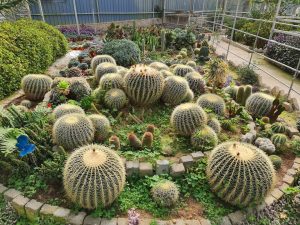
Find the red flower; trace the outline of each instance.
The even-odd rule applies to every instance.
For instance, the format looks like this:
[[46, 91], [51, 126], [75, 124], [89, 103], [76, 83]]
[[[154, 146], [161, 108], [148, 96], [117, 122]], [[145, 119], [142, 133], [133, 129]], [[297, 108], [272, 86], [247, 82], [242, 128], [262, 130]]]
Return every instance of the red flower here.
[[47, 106], [48, 108], [52, 108], [52, 104], [50, 103], [48, 103]]

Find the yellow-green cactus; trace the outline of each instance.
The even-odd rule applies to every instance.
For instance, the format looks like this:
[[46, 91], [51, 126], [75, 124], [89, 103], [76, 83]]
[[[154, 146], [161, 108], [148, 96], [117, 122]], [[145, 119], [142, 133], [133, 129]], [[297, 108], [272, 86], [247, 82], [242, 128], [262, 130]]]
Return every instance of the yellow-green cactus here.
[[117, 73], [117, 68], [115, 64], [107, 62], [105, 62], [100, 64], [96, 67], [95, 76], [96, 83], [98, 83], [103, 75], [110, 73]]
[[104, 75], [100, 78], [99, 87], [104, 90], [107, 90], [115, 88], [122, 89], [124, 88], [124, 81], [123, 76], [118, 73], [109, 73]]
[[169, 70], [169, 68], [166, 64], [159, 62], [151, 62], [153, 63], [149, 64], [149, 66], [155, 69], [160, 71], [163, 70]]
[[199, 151], [208, 151], [213, 149], [218, 143], [218, 138], [216, 134], [212, 128], [208, 126], [204, 126], [204, 127], [196, 129], [194, 133], [192, 134], [191, 139], [191, 143], [193, 147]]
[[116, 65], [116, 62], [113, 57], [112, 57], [108, 55], [98, 55], [94, 57], [91, 62], [91, 68], [94, 72], [95, 71], [97, 66], [102, 63], [105, 62], [111, 63], [115, 65]]

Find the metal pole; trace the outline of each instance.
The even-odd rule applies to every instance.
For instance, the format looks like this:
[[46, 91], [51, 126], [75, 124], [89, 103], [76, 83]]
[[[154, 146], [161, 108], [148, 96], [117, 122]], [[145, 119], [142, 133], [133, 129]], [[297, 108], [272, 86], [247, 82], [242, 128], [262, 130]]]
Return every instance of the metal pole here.
[[42, 21], [45, 22], [45, 19], [42, 5], [41, 0], [38, 0], [38, 4], [41, 17], [42, 17]]
[[93, 21], [94, 29], [95, 35], [97, 30], [96, 25], [95, 13], [94, 9], [92, 14], [93, 16]]
[[299, 58], [297, 67], [295, 72], [294, 73], [292, 81], [287, 95], [287, 98], [289, 98], [291, 90], [292, 90], [295, 79], [297, 79], [300, 66], [300, 58]]
[[227, 8], [227, 2], [229, 1], [225, 0], [224, 5], [222, 12], [222, 17], [220, 30], [221, 29], [223, 28], [223, 26], [225, 15]]
[[218, 6], [219, 0], [217, 0], [216, 3], [216, 5], [214, 17], [213, 30], [214, 33], [215, 31], [215, 27], [216, 19], [218, 8]]
[[78, 36], [80, 34], [80, 30], [78, 17], [77, 13], [76, 0], [73, 0], [74, 13], [76, 22], [77, 30]]
[[152, 18], [156, 17], [155, 16], [154, 7], [154, 0], [152, 0]]
[[188, 23], [190, 27], [190, 25], [191, 16], [193, 9], [193, 0], [190, 0], [189, 3], [190, 3], [189, 6], [190, 10], [189, 11]]
[[166, 4], [166, 0], [162, 0], [163, 2], [163, 17], [162, 22], [164, 25], [165, 21], [165, 10]]
[[248, 68], [251, 64], [252, 60], [255, 48], [256, 48], [257, 44], [257, 42], [259, 34], [261, 28], [262, 22], [260, 21], [258, 29], [256, 35], [255, 41], [253, 45], [253, 52], [252, 50], [251, 55], [249, 61]]
[[281, 0], [278, 0], [276, 12], [274, 17], [270, 33], [269, 40], [271, 40], [274, 33], [274, 30], [276, 25], [276, 21], [279, 14], [281, 4]]
[[99, 24], [101, 20], [100, 19], [100, 9], [98, 0], [94, 0], [96, 1], [96, 5], [97, 17], [97, 18]]

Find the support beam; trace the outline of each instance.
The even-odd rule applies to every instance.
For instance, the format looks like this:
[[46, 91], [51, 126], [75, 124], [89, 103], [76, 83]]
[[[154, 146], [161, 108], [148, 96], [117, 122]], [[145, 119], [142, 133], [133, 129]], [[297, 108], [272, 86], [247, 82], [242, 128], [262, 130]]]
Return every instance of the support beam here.
[[76, 4], [76, 0], [73, 0], [73, 1], [74, 12], [75, 18], [77, 29], [78, 36], [80, 33], [80, 29], [78, 17]]
[[45, 19], [42, 5], [41, 0], [38, 0], [38, 3], [40, 14], [41, 17], [43, 22], [45, 22]]

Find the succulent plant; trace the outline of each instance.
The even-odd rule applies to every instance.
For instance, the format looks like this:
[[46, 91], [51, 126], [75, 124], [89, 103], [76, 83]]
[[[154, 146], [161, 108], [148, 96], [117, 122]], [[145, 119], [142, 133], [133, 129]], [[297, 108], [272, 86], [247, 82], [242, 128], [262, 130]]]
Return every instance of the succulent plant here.
[[150, 132], [145, 132], [142, 138], [142, 146], [144, 147], [151, 148], [153, 145], [153, 134]]
[[250, 96], [247, 100], [245, 105], [246, 109], [254, 118], [266, 116], [269, 113], [272, 108], [274, 97], [264, 93], [259, 92], [251, 95]]
[[183, 102], [189, 102], [193, 101], [193, 100], [195, 96], [194, 97], [194, 93], [189, 87], [187, 93], [187, 94]]
[[219, 115], [224, 115], [225, 113], [225, 101], [219, 96], [215, 94], [204, 94], [200, 96], [197, 101], [197, 104], [203, 108], [205, 108], [211, 110], [216, 114]]
[[243, 106], [245, 106], [246, 102], [246, 101], [252, 93], [252, 86], [250, 85], [245, 85], [247, 86], [242, 86], [238, 87], [236, 94], [236, 102]]
[[207, 177], [213, 191], [221, 198], [232, 205], [247, 206], [253, 203], [257, 203], [263, 200], [271, 190], [273, 188], [275, 179], [275, 172], [272, 163], [266, 154], [254, 146], [253, 145], [239, 142], [224, 142], [216, 147], [209, 156], [207, 167]]
[[165, 79], [165, 84], [164, 89], [162, 94], [162, 98], [163, 102], [172, 105], [177, 105], [181, 103], [185, 98], [189, 89], [189, 86], [187, 80], [182, 77], [175, 76], [171, 76]]
[[89, 115], [88, 117], [92, 122], [95, 130], [95, 134], [94, 139], [100, 142], [101, 142], [107, 139], [111, 131], [111, 126], [109, 121], [107, 117], [103, 115], [99, 114], [91, 114], [93, 115]]
[[234, 100], [236, 100], [236, 96], [238, 88], [237, 86], [226, 86], [228, 87], [224, 88], [224, 92], [228, 94], [229, 96], [230, 97]]
[[81, 69], [80, 69], [76, 67], [73, 67], [69, 69], [66, 71], [65, 77], [71, 78], [72, 77], [78, 77], [82, 76], [82, 72]]
[[204, 126], [195, 130], [191, 137], [191, 143], [193, 147], [199, 151], [208, 151], [213, 149], [218, 143], [218, 138], [216, 134], [212, 128], [208, 126]]
[[114, 88], [116, 89], [111, 89], [108, 91], [106, 93], [104, 97], [104, 102], [107, 107], [111, 109], [116, 109], [118, 110], [124, 107], [128, 102], [127, 96], [126, 95], [123, 90]]
[[275, 146], [270, 139], [266, 138], [262, 138], [260, 137], [255, 140], [255, 145], [260, 149], [269, 154], [271, 154], [275, 152], [276, 150]]
[[176, 184], [171, 181], [165, 180], [166, 181], [161, 181], [154, 185], [151, 191], [152, 196], [155, 202], [160, 205], [162, 206], [169, 207], [173, 206], [178, 200], [179, 196], [179, 192], [177, 187]]
[[136, 149], [141, 149], [142, 147], [142, 143], [140, 139], [133, 133], [129, 133], [128, 136], [128, 140], [130, 144], [130, 146], [131, 146]]
[[175, 108], [172, 113], [171, 115], [171, 119], [170, 121], [172, 126], [175, 128], [176, 132], [182, 135], [188, 136], [192, 134], [197, 128], [206, 125], [207, 121], [207, 116], [205, 112], [201, 107], [196, 104], [192, 103], [183, 103]]
[[149, 124], [146, 129], [147, 132], [151, 132], [154, 136], [155, 129], [155, 126], [153, 124]]
[[261, 118], [262, 122], [263, 122], [267, 124], [270, 123], [270, 118], [268, 117], [263, 117]]
[[284, 146], [288, 139], [286, 135], [285, 134], [277, 133], [278, 134], [273, 134], [271, 137], [271, 139], [272, 143], [276, 146], [274, 147], [279, 147], [279, 148]]
[[173, 71], [175, 75], [183, 77], [188, 73], [193, 72], [194, 70], [191, 66], [180, 64], [179, 64], [176, 66], [175, 67]]
[[286, 126], [283, 124], [279, 122], [276, 122], [272, 124], [271, 127], [272, 131], [275, 133], [285, 133], [286, 131]]
[[189, 84], [189, 86], [195, 95], [200, 95], [204, 93], [205, 93], [206, 86], [205, 81], [199, 73], [194, 71], [194, 72], [187, 73], [186, 76], [185, 76]]
[[157, 101], [161, 96], [163, 92], [164, 86], [164, 79], [160, 72], [150, 67], [143, 65], [136, 65], [131, 68], [125, 77], [125, 89], [126, 93], [129, 97], [131, 99], [132, 103], [141, 106], [146, 106], [151, 104]]
[[221, 125], [218, 119], [216, 118], [209, 118], [207, 124], [208, 126], [212, 128], [215, 132], [217, 134], [219, 134], [221, 131]]
[[109, 145], [110, 145], [112, 149], [117, 150], [119, 150], [121, 147], [120, 139], [115, 135], [114, 135], [110, 137], [109, 140]]
[[116, 63], [113, 57], [112, 57], [108, 55], [98, 55], [94, 57], [91, 62], [91, 68], [94, 72], [95, 71], [98, 65], [104, 62], [112, 63], [112, 64], [116, 65]]
[[149, 67], [151, 67], [155, 69], [160, 71], [163, 70], [169, 70], [169, 68], [166, 64], [159, 62], [151, 62], [153, 63], [149, 64]]
[[105, 62], [100, 64], [99, 64], [96, 69], [95, 72], [95, 77], [96, 83], [98, 83], [103, 75], [110, 73], [117, 73], [117, 68], [115, 64], [107, 62]]
[[275, 169], [275, 170], [279, 170], [281, 167], [282, 161], [281, 157], [280, 157], [276, 155], [270, 155], [269, 157]]
[[125, 182], [125, 169], [121, 158], [111, 149], [101, 145], [87, 145], [78, 149], [70, 155], [65, 164], [63, 174], [63, 182], [65, 191], [70, 200], [84, 208], [91, 209], [97, 208], [99, 205], [104, 207], [109, 205], [117, 198], [124, 188]]
[[182, 51], [182, 49], [179, 53], [179, 55], [180, 55], [184, 58], [188, 57], [187, 56], [187, 51]]
[[80, 63], [78, 66], [79, 69], [84, 71], [88, 69], [89, 67], [90, 66], [86, 63]]
[[40, 74], [30, 74], [25, 76], [24, 76], [21, 83], [22, 90], [24, 91], [25, 95], [25, 96], [28, 100], [35, 101], [42, 100], [47, 92], [49, 92], [51, 88], [52, 83], [52, 79], [49, 76]]
[[94, 138], [95, 130], [92, 121], [82, 114], [74, 113], [72, 114], [68, 114], [59, 118], [55, 123], [53, 127], [53, 131], [52, 134], [54, 142], [55, 143], [60, 146], [67, 150], [73, 150], [81, 146], [88, 144], [92, 142]]
[[92, 96], [94, 100], [94, 102], [100, 104], [104, 101], [104, 97], [106, 92], [106, 90], [104, 90], [99, 87], [97, 88], [92, 92]]
[[197, 65], [195, 61], [188, 61], [186, 64], [186, 65], [191, 67], [194, 68], [197, 66]]
[[115, 88], [122, 89], [124, 88], [124, 81], [123, 76], [118, 73], [109, 73], [104, 75], [100, 78], [99, 87], [104, 90], [107, 90]]
[[55, 120], [56, 120], [65, 115], [75, 113], [81, 114], [85, 114], [84, 110], [80, 107], [76, 105], [65, 103], [67, 104], [62, 104], [57, 106], [53, 111], [53, 113]]
[[31, 108], [33, 104], [30, 100], [27, 100], [25, 99], [21, 101], [20, 104], [20, 105], [24, 106], [28, 108]]
[[170, 76], [174, 76], [174, 75], [171, 71], [167, 70], [160, 70], [160, 71], [164, 78], [166, 78]]

